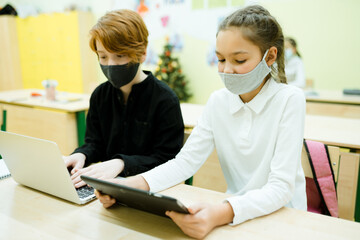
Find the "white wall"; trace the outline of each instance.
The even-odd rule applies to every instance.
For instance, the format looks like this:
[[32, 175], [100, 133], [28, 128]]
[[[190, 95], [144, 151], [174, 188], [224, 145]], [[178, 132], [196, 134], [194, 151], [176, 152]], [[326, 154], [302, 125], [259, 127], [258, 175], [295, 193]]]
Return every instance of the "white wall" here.
[[[315, 89], [329, 89], [360, 88], [360, 29], [358, 25], [360, 21], [360, 1], [356, 0], [261, 0], [252, 2], [258, 2], [267, 8], [277, 19], [282, 26], [285, 35], [294, 37], [298, 41], [299, 50], [303, 57], [307, 78], [314, 79]], [[190, 82], [190, 88], [194, 95], [191, 102], [204, 104], [213, 90], [224, 87], [218, 76], [216, 66], [209, 67], [206, 63], [206, 55], [215, 41], [216, 24], [221, 14], [226, 15], [239, 7], [230, 7], [218, 9], [208, 9], [208, 16], [203, 14], [207, 11], [199, 10], [191, 10], [191, 0], [185, 0], [186, 4], [181, 8], [174, 8], [170, 9], [174, 16], [171, 20], [172, 29], [165, 30], [151, 23], [154, 19], [144, 17], [150, 31], [150, 44], [154, 49], [156, 53], [161, 53], [164, 41], [164, 33], [170, 34], [177, 28], [183, 36], [185, 48], [178, 55], [183, 68], [183, 72]], [[135, 9], [135, 0], [72, 0], [53, 1], [39, 0], [13, 0], [10, 2], [16, 6], [34, 6], [44, 12], [61, 11], [66, 7], [73, 3], [83, 8], [91, 8], [97, 18], [114, 8], [126, 8]], [[178, 13], [187, 8], [191, 12], [184, 15]], [[153, 2], [163, 4], [166, 0], [150, 0]], [[9, 1], [0, 0], [0, 5], [3, 5]], [[228, 3], [232, 1], [224, 0]], [[157, 12], [160, 17], [161, 12]], [[154, 67], [150, 66], [150, 70]]]

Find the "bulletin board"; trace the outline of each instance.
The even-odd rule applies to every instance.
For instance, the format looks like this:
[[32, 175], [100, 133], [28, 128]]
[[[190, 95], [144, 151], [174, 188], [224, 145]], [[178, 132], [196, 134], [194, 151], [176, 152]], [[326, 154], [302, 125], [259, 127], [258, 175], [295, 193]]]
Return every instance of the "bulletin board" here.
[[[125, 1], [119, 0], [114, 3], [114, 9], [125, 8], [135, 9], [141, 14], [149, 30], [149, 43], [147, 51], [147, 58], [144, 66], [150, 70], [155, 69], [159, 61], [158, 55], [163, 53], [166, 39], [174, 46], [173, 52], [174, 56], [178, 58], [185, 77], [189, 84], [188, 87], [192, 95], [189, 101], [190, 103], [205, 104], [211, 93], [214, 91], [224, 87], [222, 82], [218, 75], [217, 58], [215, 54], [216, 36], [218, 25], [226, 16], [245, 5], [247, 1], [241, 0], [157, 0], [133, 1], [133, 8], [126, 6]], [[141, 6], [143, 3], [146, 7]]]
[[204, 57], [210, 65], [214, 65], [216, 58], [214, 49], [215, 45], [215, 37], [218, 25], [227, 15], [245, 4], [246, 0], [130, 0], [126, 1], [120, 0], [115, 0], [112, 9], [130, 8], [138, 12], [143, 18], [146, 24], [150, 34], [149, 39], [148, 57], [146, 61], [147, 64], [157, 64], [157, 53], [161, 49], [156, 49], [151, 43], [157, 40], [167, 38], [177, 51], [181, 51], [184, 46], [184, 36], [191, 36], [192, 38], [209, 42], [209, 55]]

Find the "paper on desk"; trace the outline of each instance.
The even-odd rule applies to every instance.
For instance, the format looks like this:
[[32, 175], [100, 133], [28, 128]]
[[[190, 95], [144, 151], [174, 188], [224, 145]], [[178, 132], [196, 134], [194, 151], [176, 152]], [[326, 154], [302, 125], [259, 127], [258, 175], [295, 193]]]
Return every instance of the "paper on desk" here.
[[6, 178], [11, 176], [11, 175], [3, 159], [0, 159], [0, 179]]
[[82, 100], [81, 98], [77, 97], [70, 97], [64, 96], [60, 96], [56, 98], [56, 101], [62, 103], [66, 103], [78, 101]]

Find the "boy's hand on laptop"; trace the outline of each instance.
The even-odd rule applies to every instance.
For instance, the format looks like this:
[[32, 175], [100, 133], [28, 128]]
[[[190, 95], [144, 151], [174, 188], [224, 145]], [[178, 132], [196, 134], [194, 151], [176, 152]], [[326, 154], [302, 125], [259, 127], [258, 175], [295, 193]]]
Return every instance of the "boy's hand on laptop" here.
[[69, 156], [63, 156], [63, 159], [67, 168], [72, 168], [71, 172], [70, 172], [72, 176], [76, 171], [77, 170], [82, 169], [85, 163], [86, 156], [82, 153], [75, 153]]
[[80, 169], [75, 169], [75, 173], [71, 176], [72, 181], [75, 187], [78, 188], [83, 186], [87, 184], [85, 182], [81, 180], [80, 176], [83, 175], [89, 176], [94, 178], [103, 179], [110, 179], [114, 178], [120, 174], [123, 171], [124, 167], [124, 161], [120, 159], [114, 159], [91, 165], [88, 167]]

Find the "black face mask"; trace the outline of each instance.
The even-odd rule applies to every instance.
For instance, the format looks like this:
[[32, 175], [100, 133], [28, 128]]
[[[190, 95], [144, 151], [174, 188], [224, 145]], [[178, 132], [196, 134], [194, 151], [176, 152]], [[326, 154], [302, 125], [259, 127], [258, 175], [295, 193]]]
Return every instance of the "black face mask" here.
[[133, 80], [137, 72], [139, 67], [139, 63], [135, 64], [112, 65], [102, 65], [100, 64], [102, 71], [109, 81], [114, 87], [119, 89], [121, 87], [128, 84], [129, 83]]

